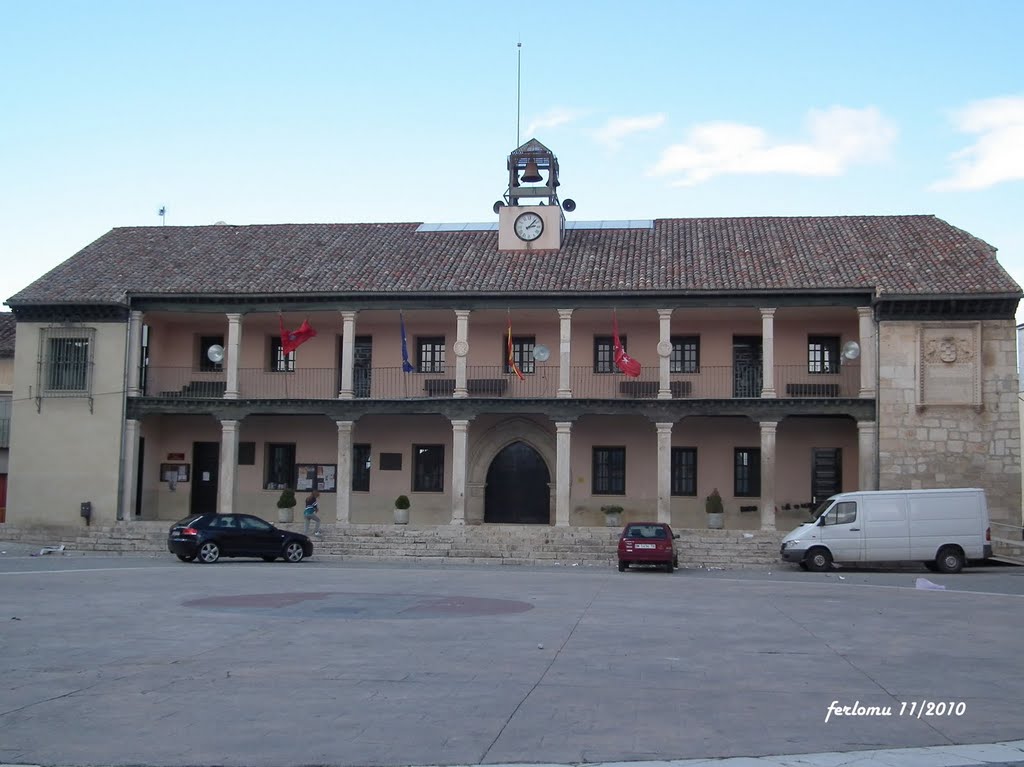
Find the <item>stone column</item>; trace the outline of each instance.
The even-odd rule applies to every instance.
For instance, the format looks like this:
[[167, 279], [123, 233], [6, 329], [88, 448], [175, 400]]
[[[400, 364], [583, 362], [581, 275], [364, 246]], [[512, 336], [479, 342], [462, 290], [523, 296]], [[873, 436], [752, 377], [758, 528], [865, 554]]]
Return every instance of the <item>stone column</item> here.
[[467, 382], [467, 360], [469, 348], [468, 341], [468, 320], [470, 312], [466, 310], [454, 310], [456, 317], [456, 339], [453, 350], [456, 356], [456, 375], [454, 392], [453, 396], [457, 398], [464, 398], [468, 397]]
[[226, 387], [224, 395], [224, 399], [237, 399], [239, 395], [239, 352], [241, 343], [242, 331], [241, 319], [243, 314], [237, 313], [230, 313], [226, 315], [229, 322], [226, 355]]
[[571, 325], [572, 309], [558, 309], [558, 314], [560, 323], [559, 344], [559, 386], [557, 394], [558, 398], [572, 398], [571, 359], [571, 337], [572, 329]]
[[350, 510], [353, 467], [352, 440], [354, 421], [336, 421], [337, 429], [337, 459], [336, 484], [337, 523], [348, 525], [350, 521]]
[[876, 329], [872, 307], [858, 307], [860, 346], [861, 350], [860, 359], [860, 388], [859, 397], [864, 398], [874, 398], [876, 394], [877, 363], [876, 356]]
[[124, 447], [121, 468], [122, 484], [121, 495], [121, 512], [119, 518], [125, 521], [132, 521], [134, 517], [137, 483], [138, 477], [137, 473], [140, 421], [128, 418], [124, 423], [123, 435]]
[[659, 522], [671, 524], [671, 449], [673, 422], [660, 422], [655, 424], [657, 431], [657, 518]]
[[141, 394], [140, 387], [142, 316], [142, 311], [132, 311], [129, 318], [128, 337], [127, 371], [127, 396], [136, 397]]
[[555, 526], [566, 527], [570, 525], [570, 510], [572, 478], [570, 456], [572, 422], [556, 422], [556, 485]]
[[341, 371], [341, 385], [338, 397], [342, 399], [350, 399], [354, 398], [353, 385], [354, 355], [354, 339], [356, 311], [342, 311], [342, 348]]
[[873, 421], [857, 422], [858, 434], [858, 490], [878, 490], [878, 454], [877, 439], [878, 433], [877, 422]]
[[775, 308], [761, 308], [762, 324], [762, 374], [763, 378], [761, 398], [777, 398], [774, 377], [774, 320]]
[[221, 420], [221, 426], [222, 430], [220, 456], [220, 475], [218, 485], [218, 513], [228, 514], [233, 512], [238, 483], [238, 463], [239, 429], [240, 422], [236, 420]]
[[468, 429], [469, 420], [452, 420], [453, 436], [452, 467], [452, 525], [465, 525], [465, 519], [467, 482]]
[[659, 382], [658, 399], [671, 399], [670, 374], [670, 360], [672, 348], [671, 339], [671, 320], [673, 309], [659, 309], [659, 342], [657, 346], [657, 352], [659, 356]]
[[778, 422], [770, 421], [760, 422], [761, 442], [761, 530], [776, 530], [775, 506], [776, 434]]

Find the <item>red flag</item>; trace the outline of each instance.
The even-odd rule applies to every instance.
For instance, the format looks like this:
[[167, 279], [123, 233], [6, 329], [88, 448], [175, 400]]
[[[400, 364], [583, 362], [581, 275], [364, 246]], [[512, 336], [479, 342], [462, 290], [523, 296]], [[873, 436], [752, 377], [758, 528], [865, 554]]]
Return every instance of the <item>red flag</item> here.
[[625, 351], [620, 340], [617, 322], [617, 317], [613, 309], [613, 338], [614, 360], [616, 366], [625, 374], [632, 377], [638, 377], [641, 373], [641, 364], [636, 360], [630, 357]]
[[279, 320], [281, 333], [282, 349], [284, 354], [288, 354], [292, 352], [305, 342], [317, 335], [316, 330], [305, 319], [297, 330], [291, 331], [286, 330], [283, 321], [283, 317], [279, 316]]
[[516, 364], [515, 360], [512, 333], [511, 319], [509, 315], [508, 321], [507, 342], [507, 353], [508, 351], [507, 363], [510, 371], [515, 373], [520, 380], [526, 380]]

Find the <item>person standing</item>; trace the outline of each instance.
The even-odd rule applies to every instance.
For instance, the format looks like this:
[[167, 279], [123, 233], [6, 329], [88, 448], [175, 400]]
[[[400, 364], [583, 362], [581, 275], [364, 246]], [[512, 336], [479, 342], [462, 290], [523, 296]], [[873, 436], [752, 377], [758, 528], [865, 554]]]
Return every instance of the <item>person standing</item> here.
[[318, 502], [319, 491], [313, 490], [309, 496], [305, 499], [304, 520], [304, 533], [308, 535], [311, 522], [315, 522], [315, 527], [313, 535], [318, 537], [321, 536], [321, 520], [318, 514], [319, 507]]

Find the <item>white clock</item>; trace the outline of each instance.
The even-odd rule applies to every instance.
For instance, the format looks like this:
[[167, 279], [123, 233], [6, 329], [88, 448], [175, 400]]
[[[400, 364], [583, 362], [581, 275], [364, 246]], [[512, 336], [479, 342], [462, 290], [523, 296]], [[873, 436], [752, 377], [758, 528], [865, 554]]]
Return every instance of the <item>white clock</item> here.
[[543, 232], [544, 224], [542, 217], [537, 212], [529, 211], [521, 214], [517, 217], [514, 223], [514, 233], [521, 239], [528, 242], [535, 240], [540, 237]]

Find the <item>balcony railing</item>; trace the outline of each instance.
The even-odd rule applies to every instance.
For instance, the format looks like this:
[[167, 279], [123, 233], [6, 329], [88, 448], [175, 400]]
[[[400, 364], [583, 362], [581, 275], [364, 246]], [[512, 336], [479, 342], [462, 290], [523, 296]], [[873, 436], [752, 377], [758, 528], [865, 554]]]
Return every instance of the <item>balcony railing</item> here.
[[0, 418], [0, 448], [8, 448], [10, 444], [10, 418]]
[[[238, 375], [239, 398], [247, 399], [337, 399], [341, 389], [340, 371], [329, 369], [302, 369], [291, 372], [272, 372], [261, 369], [240, 369]], [[398, 367], [353, 370], [353, 397], [371, 399], [451, 398], [455, 393], [455, 368], [451, 365], [443, 372], [407, 373]], [[559, 387], [559, 366], [537, 365], [523, 373], [523, 379], [499, 366], [467, 366], [466, 389], [469, 398], [536, 399], [556, 398]], [[703, 366], [696, 372], [670, 374], [668, 394], [674, 399], [708, 399], [761, 398], [763, 386], [761, 367]], [[643, 367], [640, 377], [630, 378], [619, 372], [595, 372], [592, 366], [574, 366], [570, 370], [572, 397], [584, 399], [657, 399], [661, 388], [658, 367]], [[808, 372], [806, 366], [776, 366], [774, 372], [777, 398], [847, 398], [859, 396], [859, 367], [845, 365], [835, 373], [817, 374]], [[149, 367], [145, 395], [165, 398], [222, 399], [226, 391], [225, 371], [202, 372], [191, 368]]]

